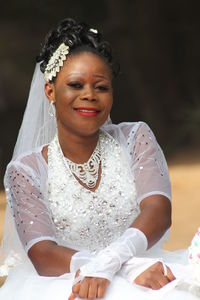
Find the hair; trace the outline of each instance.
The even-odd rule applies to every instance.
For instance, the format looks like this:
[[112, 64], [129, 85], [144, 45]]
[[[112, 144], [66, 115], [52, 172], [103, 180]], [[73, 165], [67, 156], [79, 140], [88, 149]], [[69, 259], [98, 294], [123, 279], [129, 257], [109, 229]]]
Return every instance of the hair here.
[[[112, 54], [112, 50], [110, 44], [104, 40], [102, 34], [98, 32], [94, 32], [88, 24], [81, 22], [79, 23], [74, 20], [70, 18], [66, 18], [58, 23], [56, 27], [49, 31], [45, 38], [40, 54], [36, 58], [36, 62], [41, 62], [40, 67], [41, 71], [44, 73], [49, 60], [61, 43], [65, 43], [69, 48], [69, 56], [74, 54], [78, 54], [82, 52], [90, 52], [95, 54], [101, 57], [107, 64], [109, 66], [112, 73], [113, 77], [116, 77], [119, 73], [120, 68], [118, 63], [113, 62]], [[52, 81], [56, 80], [54, 78]]]

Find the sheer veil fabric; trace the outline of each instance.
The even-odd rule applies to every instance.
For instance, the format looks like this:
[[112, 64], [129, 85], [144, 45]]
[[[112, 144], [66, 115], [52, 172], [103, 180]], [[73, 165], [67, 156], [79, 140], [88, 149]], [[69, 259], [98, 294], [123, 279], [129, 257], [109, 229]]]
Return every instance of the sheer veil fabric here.
[[[32, 151], [42, 145], [48, 144], [53, 138], [57, 130], [56, 119], [49, 115], [49, 102], [45, 94], [44, 89], [45, 81], [42, 73], [40, 70], [40, 64], [37, 62], [34, 72], [26, 108], [14, 150], [12, 159], [13, 159], [19, 156], [23, 153], [27, 153], [30, 151]], [[6, 275], [10, 267], [20, 262], [22, 257], [27, 260], [26, 256], [19, 240], [18, 236], [13, 219], [10, 209], [7, 204], [5, 218], [3, 239], [2, 244], [0, 250], [0, 264], [5, 260], [5, 265], [0, 270], [0, 275]], [[6, 179], [4, 179], [4, 184], [6, 187]]]
[[49, 102], [45, 94], [44, 89], [45, 81], [42, 73], [40, 70], [40, 63], [36, 64], [29, 95], [27, 105], [24, 116], [15, 147], [14, 149], [13, 158], [18, 156], [22, 153], [24, 153], [34, 149], [42, 145], [48, 144], [53, 138], [56, 132], [56, 118], [49, 116]]

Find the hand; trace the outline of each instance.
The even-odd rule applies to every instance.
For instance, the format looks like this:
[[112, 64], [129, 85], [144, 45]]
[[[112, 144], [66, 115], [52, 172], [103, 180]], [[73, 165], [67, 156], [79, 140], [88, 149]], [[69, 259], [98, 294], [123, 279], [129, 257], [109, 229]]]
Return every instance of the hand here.
[[[97, 298], [103, 298], [110, 282], [106, 279], [102, 278], [90, 277], [85, 277], [83, 280], [75, 284], [72, 288], [72, 292], [68, 300], [72, 300], [76, 299], [76, 297], [87, 299], [95, 300]], [[78, 276], [80, 271], [78, 270], [76, 274], [76, 278]]]
[[175, 279], [175, 278], [168, 266], [167, 269], [167, 276], [164, 275], [164, 272], [163, 265], [161, 262], [157, 262], [142, 273], [134, 280], [134, 284], [135, 283], [142, 286], [150, 288], [154, 290], [156, 290], [161, 288], [167, 284]]

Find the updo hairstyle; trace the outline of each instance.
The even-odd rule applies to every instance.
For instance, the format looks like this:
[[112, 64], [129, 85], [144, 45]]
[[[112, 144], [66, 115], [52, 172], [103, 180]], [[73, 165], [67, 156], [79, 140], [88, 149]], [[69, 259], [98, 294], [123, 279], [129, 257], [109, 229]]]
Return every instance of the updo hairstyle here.
[[[41, 71], [44, 73], [49, 60], [58, 47], [63, 43], [69, 47], [69, 55], [77, 54], [83, 52], [91, 52], [101, 57], [108, 65], [112, 73], [113, 77], [117, 76], [119, 72], [119, 64], [113, 62], [112, 56], [112, 52], [110, 44], [104, 40], [102, 34], [91, 28], [88, 24], [84, 23], [79, 23], [74, 20], [70, 18], [67, 18], [58, 23], [57, 27], [49, 31], [45, 38], [43, 46], [40, 53], [36, 59], [37, 62], [41, 62], [40, 67]], [[56, 77], [52, 78], [52, 82], [54, 81]]]

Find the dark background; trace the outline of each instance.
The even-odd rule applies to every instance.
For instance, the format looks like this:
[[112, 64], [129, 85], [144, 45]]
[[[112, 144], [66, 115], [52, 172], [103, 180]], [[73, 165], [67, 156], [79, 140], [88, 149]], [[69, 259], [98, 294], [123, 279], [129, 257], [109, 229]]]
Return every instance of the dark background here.
[[54, 1], [50, 0], [34, 0], [4, 1], [0, 0], [0, 132], [0, 187], [2, 187], [2, 179], [6, 165], [11, 157], [28, 95], [29, 88], [35, 63], [35, 56], [39, 53], [40, 46], [47, 31], [65, 17], [72, 17], [80, 21], [85, 21], [104, 33], [105, 37], [113, 46], [114, 56], [121, 64], [121, 75], [114, 84], [115, 90], [114, 105], [112, 113], [113, 122], [142, 120], [148, 123], [154, 132], [165, 153], [168, 157], [181, 149], [199, 147], [200, 143], [200, 38], [200, 1], [174, 0], [163, 1], [159, 0], [125, 0], [121, 1], [113, 0], [69, 0]]

